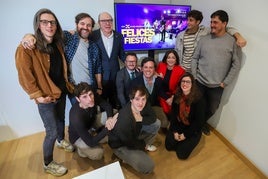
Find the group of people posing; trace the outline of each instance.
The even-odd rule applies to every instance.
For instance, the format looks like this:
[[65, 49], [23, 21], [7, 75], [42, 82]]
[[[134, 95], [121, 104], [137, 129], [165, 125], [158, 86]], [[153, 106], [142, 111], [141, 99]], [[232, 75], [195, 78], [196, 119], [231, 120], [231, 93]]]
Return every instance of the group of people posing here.
[[[30, 98], [35, 100], [39, 113], [44, 125], [46, 134], [43, 144], [44, 171], [58, 177], [66, 174], [67, 168], [53, 160], [54, 145], [68, 152], [76, 151], [80, 157], [86, 157], [92, 160], [99, 160], [103, 158], [104, 151], [101, 143], [107, 142], [116, 156], [139, 172], [147, 174], [153, 172], [155, 164], [147, 153], [158, 149], [153, 143], [161, 127], [165, 133], [165, 146], [167, 150], [175, 151], [179, 159], [187, 159], [199, 142], [203, 132], [209, 136], [209, 130], [205, 122], [217, 111], [224, 88], [231, 83], [239, 71], [241, 60], [238, 55], [239, 47], [246, 46], [246, 40], [233, 28], [227, 27], [228, 15], [224, 10], [218, 10], [211, 15], [211, 28], [200, 27], [203, 18], [202, 13], [194, 9], [188, 13], [188, 28], [177, 36], [176, 49], [167, 51], [159, 64], [151, 57], [143, 57], [139, 67], [137, 55], [133, 52], [125, 53], [123, 46], [123, 35], [113, 30], [113, 18], [108, 12], [99, 13], [98, 19], [99, 29], [92, 32], [95, 23], [94, 19], [87, 13], [80, 13], [75, 17], [76, 31], [63, 31], [55, 14], [50, 9], [41, 9], [34, 15], [34, 34], [26, 34], [18, 47], [15, 55], [18, 74], [20, 84]], [[66, 97], [68, 96], [72, 105], [69, 114], [69, 142], [64, 139]], [[119, 59], [126, 65], [120, 69]]]

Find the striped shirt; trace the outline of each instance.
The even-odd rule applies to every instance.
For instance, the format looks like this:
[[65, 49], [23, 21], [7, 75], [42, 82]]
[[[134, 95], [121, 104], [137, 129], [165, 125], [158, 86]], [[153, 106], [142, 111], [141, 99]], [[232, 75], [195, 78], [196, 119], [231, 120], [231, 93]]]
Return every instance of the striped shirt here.
[[185, 33], [184, 35], [183, 42], [184, 49], [183, 50], [182, 63], [182, 67], [184, 67], [187, 72], [190, 72], [191, 70], [191, 60], [194, 50], [194, 45], [196, 37], [196, 33], [194, 34], [189, 34]]

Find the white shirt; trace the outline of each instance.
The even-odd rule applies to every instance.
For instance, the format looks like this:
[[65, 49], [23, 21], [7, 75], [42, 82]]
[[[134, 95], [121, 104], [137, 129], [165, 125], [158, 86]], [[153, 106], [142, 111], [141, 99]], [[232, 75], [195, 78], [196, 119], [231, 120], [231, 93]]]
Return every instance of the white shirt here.
[[112, 34], [108, 37], [105, 36], [101, 30], [101, 35], [105, 48], [108, 55], [110, 57], [112, 50], [114, 37], [114, 33], [112, 31]]

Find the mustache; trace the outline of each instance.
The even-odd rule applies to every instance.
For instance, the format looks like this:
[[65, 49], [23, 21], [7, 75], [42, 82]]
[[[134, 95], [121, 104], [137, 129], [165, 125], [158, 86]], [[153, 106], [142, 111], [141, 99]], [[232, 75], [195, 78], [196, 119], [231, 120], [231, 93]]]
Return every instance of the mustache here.
[[82, 28], [78, 31], [81, 32], [83, 30], [87, 31], [88, 32], [90, 31], [87, 29]]

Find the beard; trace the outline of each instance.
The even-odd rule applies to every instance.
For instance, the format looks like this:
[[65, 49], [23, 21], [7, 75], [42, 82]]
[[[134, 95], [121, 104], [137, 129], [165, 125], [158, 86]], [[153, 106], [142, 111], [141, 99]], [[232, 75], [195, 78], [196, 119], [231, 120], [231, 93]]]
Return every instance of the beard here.
[[[90, 37], [91, 32], [87, 29], [80, 28], [82, 29], [77, 29], [77, 31], [79, 35], [82, 39], [88, 39], [89, 35]], [[85, 31], [88, 33], [83, 32], [81, 31]]]

